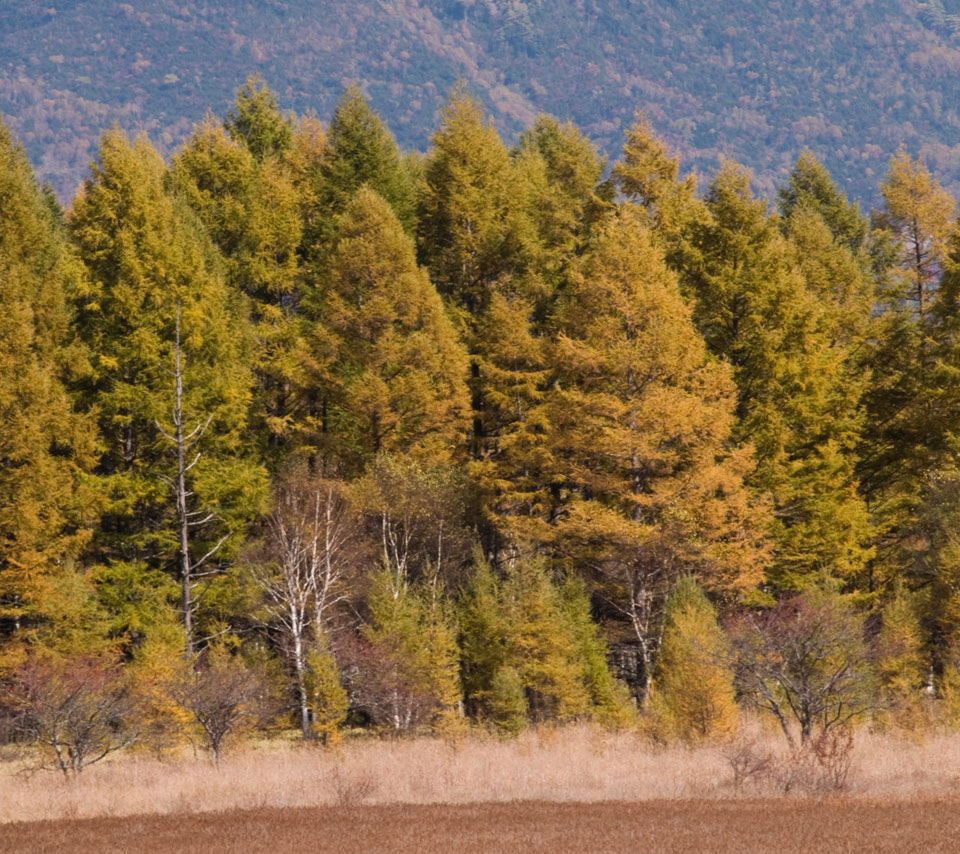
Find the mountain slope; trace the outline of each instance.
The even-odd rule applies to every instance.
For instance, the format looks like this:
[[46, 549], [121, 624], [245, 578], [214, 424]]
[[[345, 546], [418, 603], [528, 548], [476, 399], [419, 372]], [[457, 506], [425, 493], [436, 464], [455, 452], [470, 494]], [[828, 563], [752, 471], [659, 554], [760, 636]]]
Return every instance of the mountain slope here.
[[161, 147], [172, 151], [208, 107], [221, 114], [248, 72], [260, 71], [287, 107], [328, 117], [345, 83], [358, 81], [404, 145], [425, 149], [440, 101], [459, 78], [485, 99], [502, 131], [512, 136], [541, 109], [576, 121], [614, 156], [635, 108], [647, 109], [659, 131], [681, 152], [688, 167], [712, 170], [723, 153], [755, 169], [759, 187], [770, 192], [805, 145], [821, 157], [848, 192], [869, 202], [889, 156], [901, 142], [926, 157], [949, 186], [960, 187], [960, 88], [954, 83], [960, 67], [959, 0], [796, 0], [737, 0], [722, 4], [679, 0], [269, 0], [232, 3], [209, 0], [155, 0], [133, 4], [99, 0], [7, 0], [0, 12], [0, 111], [26, 145], [40, 173], [68, 198], [85, 170], [100, 131], [115, 121], [132, 130], [146, 130]]

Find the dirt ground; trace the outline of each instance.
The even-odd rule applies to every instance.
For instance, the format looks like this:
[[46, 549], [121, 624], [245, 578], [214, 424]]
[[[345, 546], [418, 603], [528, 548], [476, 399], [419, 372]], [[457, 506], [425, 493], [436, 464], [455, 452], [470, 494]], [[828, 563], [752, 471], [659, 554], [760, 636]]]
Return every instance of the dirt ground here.
[[690, 852], [709, 854], [808, 854], [812, 852], [890, 854], [952, 854], [960, 850], [960, 798], [915, 801], [793, 800], [749, 800], [574, 804], [527, 802], [449, 806], [384, 806], [249, 810], [218, 813], [7, 824], [0, 827], [0, 852], [63, 853], [81, 852], [170, 854], [264, 852], [271, 854], [410, 854], [428, 852], [451, 854], [525, 854], [541, 850], [556, 854], [676, 854]]

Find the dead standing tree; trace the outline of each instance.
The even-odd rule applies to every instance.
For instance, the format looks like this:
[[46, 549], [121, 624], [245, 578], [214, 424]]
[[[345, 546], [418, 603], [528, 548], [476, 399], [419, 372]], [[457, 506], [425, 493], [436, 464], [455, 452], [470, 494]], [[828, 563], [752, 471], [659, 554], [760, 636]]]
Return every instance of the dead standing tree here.
[[282, 482], [276, 491], [274, 509], [267, 522], [267, 536], [261, 560], [252, 562], [251, 575], [265, 595], [265, 608], [272, 624], [279, 628], [287, 644], [296, 681], [300, 723], [304, 738], [310, 735], [311, 714], [307, 681], [309, 647], [320, 648], [327, 633], [328, 614], [349, 592], [347, 580], [356, 563], [357, 523], [336, 481], [292, 475]]
[[161, 476], [174, 492], [178, 533], [178, 560], [181, 591], [181, 608], [188, 655], [195, 653], [195, 635], [193, 618], [197, 608], [195, 589], [200, 580], [214, 574], [203, 569], [227, 541], [230, 534], [224, 534], [198, 558], [194, 558], [192, 551], [193, 532], [219, 520], [216, 514], [196, 506], [196, 495], [189, 485], [189, 475], [200, 460], [202, 451], [196, 450], [212, 420], [212, 415], [188, 432], [184, 425], [184, 374], [181, 335], [181, 307], [179, 301], [176, 310], [174, 350], [174, 368], [169, 371], [175, 382], [175, 396], [172, 414], [173, 430], [167, 431], [158, 421], [157, 429], [173, 445], [176, 459], [176, 472], [173, 477]]

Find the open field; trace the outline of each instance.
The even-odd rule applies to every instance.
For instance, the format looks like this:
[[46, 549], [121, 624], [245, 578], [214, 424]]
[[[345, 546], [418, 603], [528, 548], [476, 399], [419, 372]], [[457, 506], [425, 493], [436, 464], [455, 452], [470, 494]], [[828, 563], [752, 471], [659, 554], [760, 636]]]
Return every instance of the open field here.
[[960, 845], [960, 801], [950, 799], [909, 801], [779, 800], [685, 801], [577, 804], [535, 802], [447, 806], [399, 805], [349, 808], [267, 809], [186, 816], [80, 820], [6, 825], [0, 828], [0, 851], [69, 854], [76, 852], [176, 854], [265, 851], [277, 854], [308, 852], [312, 854], [420, 854], [437, 851], [446, 854], [528, 854], [537, 850], [559, 854], [637, 854], [679, 854], [683, 852], [774, 854], [867, 854], [902, 854], [906, 852], [953, 854]]
[[[581, 803], [671, 801], [714, 801], [766, 797], [776, 793], [775, 788], [749, 785], [737, 792], [723, 747], [657, 748], [641, 736], [581, 726], [530, 732], [512, 741], [473, 737], [454, 742], [428, 738], [397, 741], [369, 739], [350, 741], [332, 750], [271, 744], [235, 750], [215, 769], [204, 756], [160, 760], [136, 754], [90, 767], [75, 782], [50, 772], [15, 774], [17, 763], [0, 763], [0, 823], [287, 808], [452, 804], [462, 805], [517, 801]], [[932, 735], [921, 741], [862, 733], [857, 736], [845, 799], [897, 801], [960, 798], [960, 736]], [[783, 750], [782, 738], [757, 732], [755, 739], [773, 750]]]

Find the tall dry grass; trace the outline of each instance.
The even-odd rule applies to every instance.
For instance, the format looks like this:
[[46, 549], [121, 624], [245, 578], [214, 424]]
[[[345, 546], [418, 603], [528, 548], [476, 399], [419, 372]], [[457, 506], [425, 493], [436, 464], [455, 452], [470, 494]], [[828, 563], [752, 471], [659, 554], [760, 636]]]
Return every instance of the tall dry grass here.
[[[459, 804], [524, 800], [579, 802], [736, 798], [751, 793], [735, 789], [723, 746], [660, 748], [634, 733], [610, 733], [587, 725], [529, 732], [513, 742], [474, 736], [457, 742], [426, 738], [407, 741], [355, 740], [333, 749], [270, 745], [249, 747], [224, 758], [218, 770], [203, 756], [162, 760], [133, 755], [88, 768], [77, 781], [66, 781], [52, 773], [18, 774], [16, 761], [0, 764], [0, 822], [69, 818], [184, 813], [255, 808], [374, 804]], [[857, 737], [848, 796], [904, 799], [960, 793], [960, 735], [934, 735], [921, 740], [861, 733]], [[774, 735], [758, 731], [752, 737], [766, 741], [771, 750], [783, 749]]]

